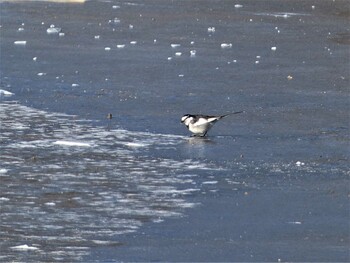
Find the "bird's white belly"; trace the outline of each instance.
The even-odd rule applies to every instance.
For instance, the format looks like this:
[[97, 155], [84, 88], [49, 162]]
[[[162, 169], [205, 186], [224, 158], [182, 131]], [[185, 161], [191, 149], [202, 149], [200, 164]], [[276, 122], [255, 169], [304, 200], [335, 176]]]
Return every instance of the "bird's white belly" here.
[[190, 124], [189, 126], [189, 130], [193, 133], [197, 135], [204, 135], [212, 126], [212, 124], [210, 123], [204, 123], [206, 124], [198, 125], [194, 125]]

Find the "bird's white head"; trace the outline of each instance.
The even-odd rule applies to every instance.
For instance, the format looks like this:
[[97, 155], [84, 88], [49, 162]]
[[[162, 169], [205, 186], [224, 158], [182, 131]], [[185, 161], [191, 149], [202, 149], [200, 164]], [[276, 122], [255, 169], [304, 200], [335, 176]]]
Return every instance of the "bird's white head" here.
[[181, 119], [181, 123], [183, 123], [187, 126], [188, 126], [190, 122], [191, 122], [193, 118], [190, 114], [188, 114], [184, 115]]

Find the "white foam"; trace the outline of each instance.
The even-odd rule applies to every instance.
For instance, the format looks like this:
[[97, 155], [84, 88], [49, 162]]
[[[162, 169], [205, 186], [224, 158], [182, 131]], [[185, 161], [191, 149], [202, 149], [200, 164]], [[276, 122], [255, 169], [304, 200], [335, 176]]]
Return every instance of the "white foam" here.
[[125, 144], [126, 146], [131, 147], [145, 147], [149, 145], [144, 143], [129, 142]]
[[9, 247], [13, 250], [24, 251], [34, 250], [38, 250], [39, 248], [33, 246], [29, 246], [25, 244], [26, 245], [22, 245], [11, 247]]
[[8, 170], [4, 168], [1, 168], [0, 170], [0, 174], [3, 174], [8, 172]]
[[53, 202], [46, 202], [45, 205], [48, 206], [54, 206], [57, 204]]
[[110, 241], [100, 240], [90, 240], [94, 243], [100, 245], [107, 245], [120, 244], [117, 242]]
[[64, 141], [58, 140], [60, 141], [56, 141], [52, 143], [55, 145], [69, 146], [86, 147], [90, 147], [92, 146], [88, 143], [73, 141]]
[[263, 13], [256, 13], [256, 15], [267, 16], [272, 16], [278, 18], [289, 18], [293, 16], [305, 16], [310, 14], [299, 13], [287, 12], [286, 12], [266, 13], [262, 12]]
[[217, 181], [205, 181], [201, 184], [216, 184], [219, 182]]
[[9, 201], [11, 199], [4, 197], [0, 197], [0, 201]]

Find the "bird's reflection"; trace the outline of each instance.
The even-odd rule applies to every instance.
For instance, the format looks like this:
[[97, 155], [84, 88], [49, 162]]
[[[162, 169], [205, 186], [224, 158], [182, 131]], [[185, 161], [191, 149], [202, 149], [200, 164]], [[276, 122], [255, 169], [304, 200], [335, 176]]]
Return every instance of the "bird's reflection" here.
[[212, 138], [206, 137], [192, 136], [187, 139], [187, 143], [185, 147], [188, 155], [193, 157], [194, 158], [206, 158], [208, 147], [215, 145], [216, 143]]
[[210, 144], [214, 144], [217, 142], [214, 142], [211, 138], [207, 137], [196, 136], [192, 136], [187, 139], [187, 140], [190, 145], [199, 145]]

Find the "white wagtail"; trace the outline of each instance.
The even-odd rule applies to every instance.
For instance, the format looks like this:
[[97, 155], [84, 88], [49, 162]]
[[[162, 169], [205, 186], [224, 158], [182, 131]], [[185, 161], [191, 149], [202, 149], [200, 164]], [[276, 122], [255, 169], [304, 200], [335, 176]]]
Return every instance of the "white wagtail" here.
[[238, 111], [240, 112], [235, 112], [219, 116], [198, 115], [187, 114], [182, 117], [181, 119], [181, 123], [184, 123], [187, 127], [193, 134], [195, 136], [199, 136], [204, 137], [213, 125], [219, 120], [227, 116], [234, 114], [242, 113], [244, 111]]

